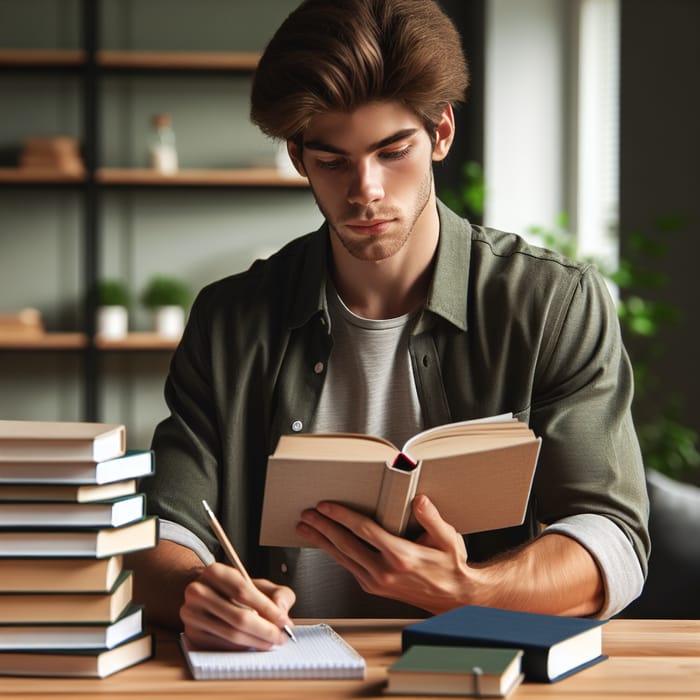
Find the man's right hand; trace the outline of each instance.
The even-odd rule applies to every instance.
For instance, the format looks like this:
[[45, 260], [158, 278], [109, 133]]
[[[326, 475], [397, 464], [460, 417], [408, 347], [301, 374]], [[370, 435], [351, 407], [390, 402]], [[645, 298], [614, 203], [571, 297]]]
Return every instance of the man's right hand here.
[[284, 625], [293, 626], [288, 613], [295, 601], [295, 594], [290, 588], [277, 585], [266, 579], [256, 579], [251, 587], [237, 569], [221, 563], [215, 563], [203, 569], [198, 577], [187, 585], [184, 592], [184, 603], [180, 609], [180, 618], [184, 626], [184, 632], [193, 645], [203, 649], [233, 649], [252, 648], [265, 650], [289, 640], [283, 629]]

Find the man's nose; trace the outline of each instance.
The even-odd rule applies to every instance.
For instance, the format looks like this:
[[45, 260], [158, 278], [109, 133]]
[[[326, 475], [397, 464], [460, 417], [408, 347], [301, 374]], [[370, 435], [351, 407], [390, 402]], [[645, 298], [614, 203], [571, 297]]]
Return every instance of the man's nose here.
[[356, 166], [353, 172], [348, 192], [348, 201], [353, 204], [367, 205], [382, 199], [384, 195], [381, 173], [381, 169], [378, 164], [367, 161], [363, 161]]

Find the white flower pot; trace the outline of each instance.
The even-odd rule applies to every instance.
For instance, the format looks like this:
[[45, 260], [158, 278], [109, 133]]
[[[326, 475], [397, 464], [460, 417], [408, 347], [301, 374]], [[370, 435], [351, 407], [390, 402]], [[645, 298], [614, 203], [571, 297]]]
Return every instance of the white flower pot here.
[[126, 307], [122, 306], [102, 306], [97, 308], [96, 323], [96, 334], [104, 338], [113, 339], [122, 339], [128, 335], [128, 311]]
[[154, 312], [154, 328], [156, 333], [164, 338], [175, 339], [179, 339], [184, 331], [185, 319], [185, 314], [184, 309], [179, 306], [171, 305], [173, 306], [165, 306], [156, 308]]

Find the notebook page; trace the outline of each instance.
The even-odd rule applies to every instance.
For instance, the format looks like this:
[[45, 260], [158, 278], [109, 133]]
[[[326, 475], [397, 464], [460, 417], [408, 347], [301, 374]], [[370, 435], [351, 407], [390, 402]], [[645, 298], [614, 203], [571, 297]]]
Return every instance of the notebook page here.
[[275, 679], [364, 678], [365, 660], [329, 626], [324, 624], [294, 626], [294, 633], [298, 643], [290, 641], [269, 651], [201, 651], [193, 649], [184, 635], [180, 637], [181, 646], [192, 675], [196, 679]]

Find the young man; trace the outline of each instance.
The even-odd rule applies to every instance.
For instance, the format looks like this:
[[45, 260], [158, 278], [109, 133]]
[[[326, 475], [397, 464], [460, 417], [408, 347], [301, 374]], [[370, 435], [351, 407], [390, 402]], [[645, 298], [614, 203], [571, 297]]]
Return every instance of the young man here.
[[[640, 593], [648, 557], [647, 506], [642, 464], [630, 414], [632, 380], [615, 313], [604, 283], [592, 268], [527, 245], [517, 236], [469, 225], [436, 200], [431, 163], [446, 158], [455, 133], [452, 106], [463, 98], [468, 76], [458, 33], [431, 0], [307, 0], [283, 23], [262, 57], [253, 86], [252, 118], [267, 134], [286, 140], [295, 167], [307, 177], [326, 223], [245, 272], [206, 287], [195, 302], [184, 338], [173, 359], [165, 391], [171, 414], [155, 431], [157, 476], [144, 483], [152, 510], [161, 516], [161, 542], [155, 550], [131, 556], [139, 592], [153, 620], [183, 627], [195, 643], [210, 647], [268, 646], [285, 640], [280, 628], [294, 615], [327, 617], [412, 615], [440, 612], [466, 603], [560, 614], [610, 616]], [[326, 503], [300, 515], [298, 530], [313, 547], [296, 551], [257, 546], [266, 461], [282, 433], [298, 431], [352, 431], [379, 434], [399, 444], [421, 428], [508, 411], [529, 422], [543, 442], [529, 510], [523, 526], [461, 537], [423, 494], [416, 495], [412, 509], [424, 532], [416, 542], [395, 537], [369, 519], [338, 504]], [[254, 588], [224, 562], [204, 517], [202, 498], [213, 506], [257, 580]]]

